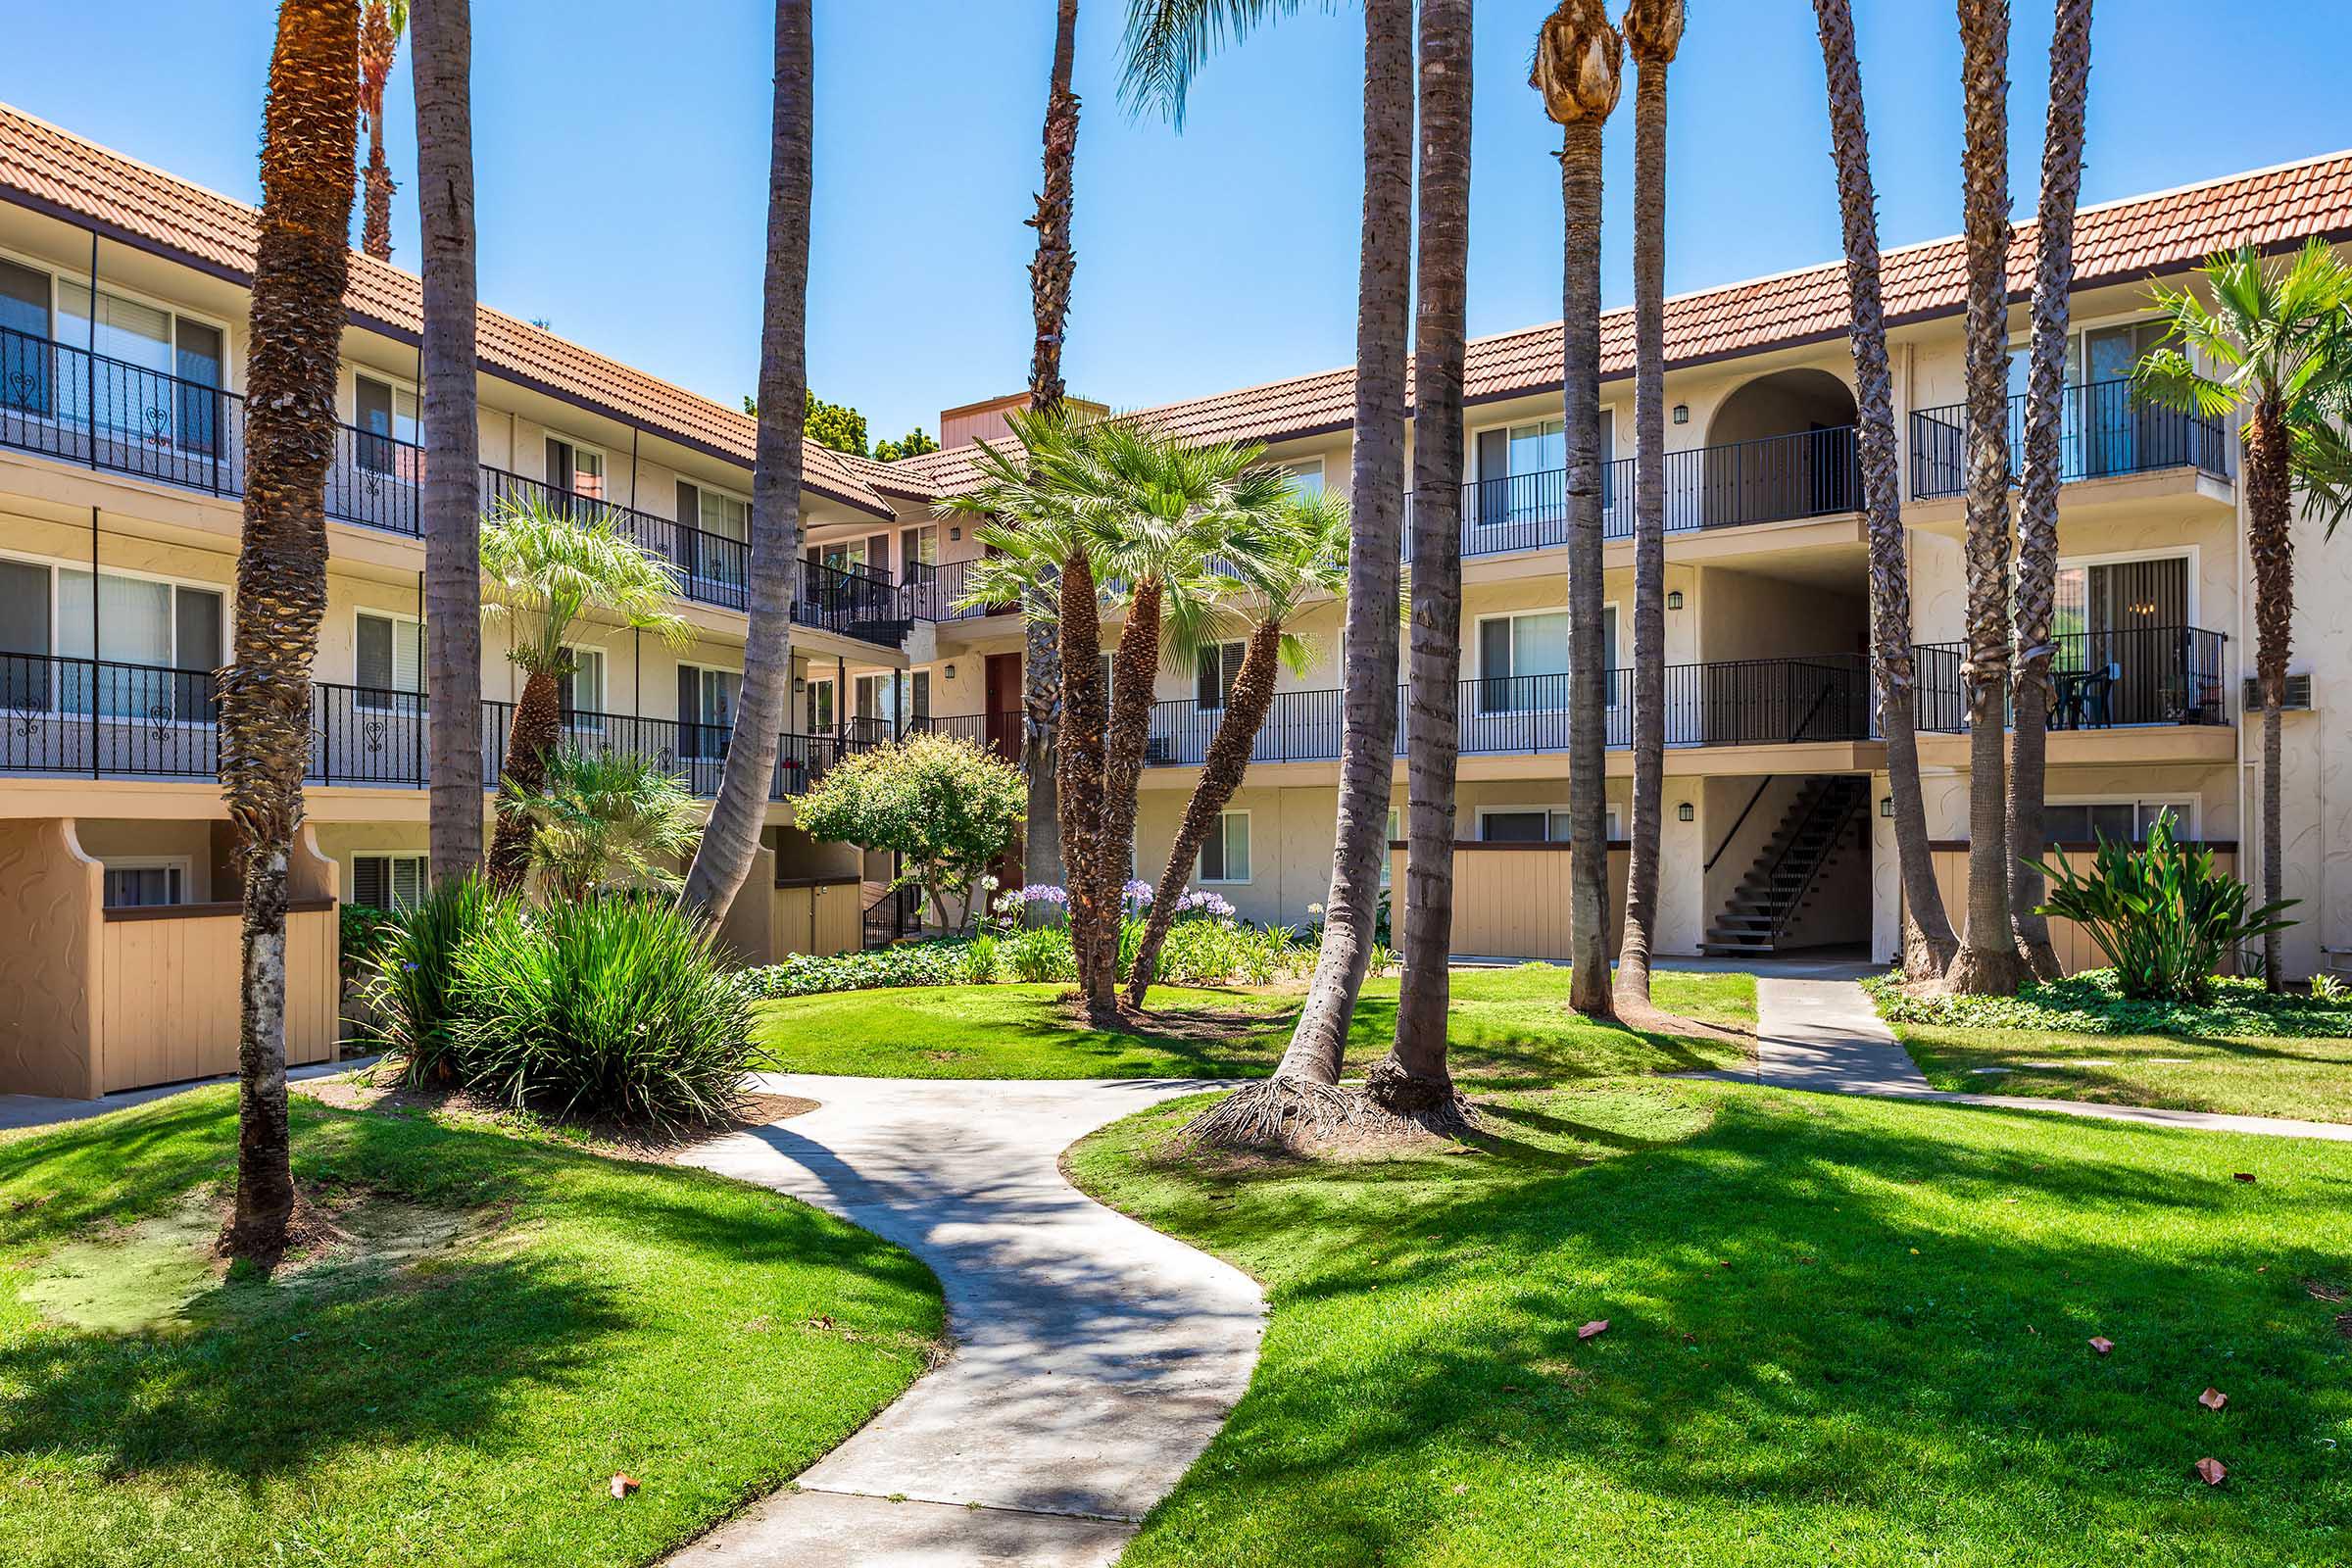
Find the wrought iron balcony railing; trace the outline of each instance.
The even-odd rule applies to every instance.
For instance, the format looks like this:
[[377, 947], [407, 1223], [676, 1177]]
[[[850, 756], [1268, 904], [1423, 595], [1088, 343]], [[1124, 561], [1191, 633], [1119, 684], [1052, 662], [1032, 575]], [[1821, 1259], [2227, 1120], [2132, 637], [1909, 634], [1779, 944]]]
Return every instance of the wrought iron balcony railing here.
[[[2066, 386], [2061, 393], [2060, 478], [2067, 482], [2186, 466], [2224, 479], [2231, 475], [2230, 441], [2220, 420], [2135, 401], [2130, 380], [2115, 379]], [[1909, 420], [1911, 498], [1925, 500], [1960, 494], [1966, 486], [1967, 409], [1963, 403], [1914, 411]], [[2007, 439], [2013, 483], [2022, 471], [2025, 409], [2023, 393], [2006, 400]]]

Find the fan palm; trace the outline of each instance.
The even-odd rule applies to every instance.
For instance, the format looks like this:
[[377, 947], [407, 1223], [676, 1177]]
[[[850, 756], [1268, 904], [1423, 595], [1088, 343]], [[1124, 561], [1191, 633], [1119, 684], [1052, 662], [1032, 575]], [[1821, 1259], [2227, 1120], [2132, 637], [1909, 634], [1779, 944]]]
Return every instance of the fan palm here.
[[[573, 669], [568, 641], [576, 622], [593, 611], [625, 626], [655, 632], [675, 648], [691, 642], [691, 625], [669, 606], [677, 587], [674, 567], [618, 530], [616, 516], [603, 512], [584, 521], [534, 501], [507, 501], [481, 527], [480, 545], [485, 615], [505, 622], [510, 634], [509, 658], [526, 676], [511, 721], [502, 788], [525, 794], [539, 793], [561, 733], [560, 681]], [[519, 886], [529, 861], [528, 824], [502, 812], [489, 861], [492, 884], [511, 891]]]
[[701, 810], [684, 779], [671, 776], [653, 760], [627, 752], [604, 752], [564, 746], [549, 759], [541, 788], [531, 793], [504, 786], [498, 804], [502, 816], [519, 819], [528, 834], [528, 862], [539, 870], [556, 899], [578, 904], [616, 876], [662, 886], [676, 885], [664, 862], [692, 848], [700, 834]]
[[1634, 271], [1636, 276], [1636, 465], [1631, 836], [1624, 925], [1615, 983], [1615, 994], [1625, 1004], [1648, 1004], [1651, 952], [1657, 917], [1664, 742], [1664, 243], [1668, 71], [1678, 51], [1685, 21], [1683, 0], [1630, 0], [1623, 17], [1623, 31], [1637, 66]]
[[1571, 834], [1571, 1007], [1590, 1016], [1611, 1011], [1605, 811], [1605, 719], [1610, 672], [1605, 668], [1601, 468], [1599, 446], [1599, 270], [1602, 125], [1619, 100], [1624, 43], [1600, 0], [1563, 0], [1540, 30], [1531, 79], [1551, 119], [1562, 126], [1561, 160], [1564, 226], [1563, 388], [1570, 651], [1569, 776]]
[[1185, 885], [1206, 839], [1244, 780], [1254, 743], [1273, 705], [1279, 665], [1303, 675], [1311, 651], [1291, 626], [1303, 607], [1316, 599], [1341, 592], [1347, 580], [1348, 514], [1344, 499], [1317, 494], [1291, 500], [1266, 521], [1241, 531], [1222, 554], [1254, 601], [1253, 620], [1239, 668], [1161, 874], [1128, 979], [1129, 1004], [1141, 1009]]
[[[475, 240], [470, 95], [469, 0], [416, 0], [412, 63], [416, 114], [422, 297], [421, 366], [424, 472], [420, 494], [425, 564], [429, 764], [428, 836], [432, 876], [437, 883], [480, 873], [483, 858], [480, 597]], [[389, 7], [396, 31], [406, 5]], [[371, 129], [380, 118], [380, 96], [369, 112]]]
[[807, 411], [806, 338], [812, 157], [813, 48], [810, 0], [777, 0], [774, 10], [772, 101], [760, 372], [748, 569], [747, 640], [734, 729], [705, 835], [687, 874], [683, 902], [722, 922], [759, 851], [790, 692], [792, 610], [802, 534], [801, 503]]
[[[2332, 531], [2352, 508], [2352, 454], [2341, 431], [2352, 402], [2352, 270], [2325, 240], [2314, 235], [2293, 258], [2266, 264], [2252, 247], [2213, 257], [2197, 274], [2212, 304], [2193, 286], [2153, 290], [2167, 323], [2166, 337], [2134, 368], [2134, 396], [2183, 412], [2239, 418], [2247, 514], [2247, 549], [2255, 586], [2256, 671], [2263, 702], [2262, 866], [2265, 904], [2280, 903], [2283, 875], [2280, 777], [2281, 716], [2293, 613], [2293, 492], [2303, 491], [2307, 509]], [[2264, 932], [2265, 978], [2274, 991], [2282, 983], [2278, 932]]]
[[[1373, 945], [1395, 760], [1399, 635], [1392, 608], [1399, 589], [1412, 228], [1414, 43], [1412, 0], [1363, 0], [1365, 38], [1363, 127], [1364, 162], [1349, 502], [1352, 523], [1345, 634], [1345, 713], [1332, 878], [1314, 972], [1288, 1049], [1270, 1081], [1226, 1101], [1221, 1119], [1195, 1127], [1200, 1136], [1241, 1141], [1286, 1133], [1292, 1114], [1302, 1111], [1319, 1124], [1353, 1113], [1353, 1102], [1336, 1091], [1349, 1028]], [[1130, 0], [1123, 93], [1131, 104], [1155, 107], [1180, 123], [1188, 85], [1211, 52], [1262, 23], [1297, 11], [1297, 0]]]
[[229, 1255], [269, 1267], [281, 1256], [294, 1204], [284, 1053], [288, 874], [292, 839], [303, 813], [302, 776], [311, 750], [311, 672], [327, 597], [324, 482], [336, 440], [335, 382], [343, 323], [359, 107], [359, 14], [355, 0], [282, 0], [269, 74], [261, 152], [262, 209], [252, 294], [248, 361], [247, 485], [237, 562], [237, 614], [231, 663], [220, 675], [220, 779], [243, 868], [237, 1179], [233, 1210], [222, 1243]]
[[1905, 919], [1904, 964], [1912, 979], [1943, 974], [1957, 947], [1935, 876], [1920, 775], [1916, 729], [1916, 686], [1909, 581], [1900, 510], [1898, 463], [1864, 99], [1848, 0], [1815, 0], [1837, 172], [1849, 305], [1849, 339], [1856, 376], [1857, 445], [1868, 543], [1872, 667], [1880, 704]]
[[2012, 778], [2008, 808], [2010, 911], [2020, 958], [2038, 979], [2055, 979], [2061, 971], [2041, 904], [2044, 881], [2034, 860], [2043, 851], [2047, 715], [2055, 692], [2050, 678], [2058, 542], [2062, 385], [2074, 270], [2073, 230], [2081, 180], [2092, 0], [2058, 0], [2050, 57], [2050, 89], [2038, 214], [2020, 503], [2015, 603], [2016, 666], [2013, 675]]

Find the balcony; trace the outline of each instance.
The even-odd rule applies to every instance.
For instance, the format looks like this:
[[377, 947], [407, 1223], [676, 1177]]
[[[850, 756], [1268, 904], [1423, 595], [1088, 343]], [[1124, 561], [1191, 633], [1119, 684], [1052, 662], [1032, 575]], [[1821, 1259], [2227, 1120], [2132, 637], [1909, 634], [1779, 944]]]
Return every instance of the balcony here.
[[[122, 473], [224, 497], [243, 496], [246, 403], [243, 396], [0, 327], [0, 445], [94, 469]], [[612, 502], [483, 466], [481, 494], [485, 510], [503, 501], [535, 502], [583, 521], [605, 519], [676, 567], [682, 598], [737, 611], [748, 608], [747, 544]], [[419, 535], [424, 451], [413, 443], [350, 426], [338, 426], [325, 481], [325, 514], [332, 518], [411, 537]], [[927, 599], [865, 567], [850, 571], [804, 562], [794, 620], [857, 639], [896, 646]]]
[[[1861, 492], [1852, 426], [1843, 425], [1667, 453], [1663, 462], [1664, 526], [1670, 535], [1856, 512]], [[1567, 535], [1566, 470], [1556, 469], [1475, 481], [1462, 487], [1460, 547], [1465, 558], [1565, 546]], [[1636, 459], [1620, 459], [1601, 466], [1602, 531], [1605, 540], [1631, 539], [1635, 532]], [[1410, 559], [1410, 506], [1408, 497], [1406, 558]]]
[[[2061, 392], [2060, 479], [2068, 482], [2185, 467], [2225, 480], [2231, 476], [2230, 442], [2221, 420], [2134, 402], [2131, 381], [2116, 379], [2067, 386]], [[1939, 499], [1964, 493], [1968, 421], [1964, 404], [1917, 410], [1910, 416], [1910, 496], [1916, 500]], [[2021, 393], [2007, 399], [2007, 437], [2012, 483], [2022, 471], [2026, 399]]]
[[[2058, 695], [2049, 725], [2055, 730], [2106, 729], [2167, 725], [2220, 725], [2229, 722], [2226, 634], [2185, 626], [2159, 626], [2058, 633], [2052, 672]], [[1966, 645], [1955, 642], [1917, 647], [1917, 727], [1923, 731], [1961, 733], [1968, 729], [1966, 693], [1960, 673]]]
[[[103, 778], [213, 779], [218, 775], [220, 750], [215, 673], [50, 656], [0, 655], [0, 773]], [[418, 694], [318, 682], [313, 688], [312, 735], [305, 781], [318, 786], [422, 788], [428, 783], [426, 699]], [[580, 710], [564, 714], [564, 743], [602, 754], [647, 756], [705, 799], [715, 795], [731, 736], [731, 727]], [[799, 795], [843, 757], [890, 740], [887, 726], [857, 719], [836, 734], [783, 734], [769, 798], [779, 801]], [[513, 704], [482, 702], [484, 778], [495, 781], [503, 769]]]

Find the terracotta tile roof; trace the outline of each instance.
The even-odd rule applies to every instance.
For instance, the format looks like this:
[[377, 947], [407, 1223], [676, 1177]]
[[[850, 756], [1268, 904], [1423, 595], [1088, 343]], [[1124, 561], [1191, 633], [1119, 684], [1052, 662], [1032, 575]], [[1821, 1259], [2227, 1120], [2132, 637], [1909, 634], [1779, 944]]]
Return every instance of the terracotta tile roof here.
[[[2084, 288], [2190, 266], [2214, 252], [2249, 242], [2266, 247], [2299, 242], [2310, 233], [2352, 238], [2352, 151], [2080, 210], [2076, 237], [2078, 283]], [[1842, 260], [1672, 298], [1666, 304], [1666, 348], [1670, 367], [1842, 335], [1849, 321]], [[1341, 368], [1137, 411], [1136, 416], [1199, 438], [1275, 440], [1348, 428], [1353, 414], [1353, 369]], [[1962, 243], [1953, 237], [1888, 250], [1882, 258], [1882, 284], [1888, 320], [1897, 323], [1960, 312], [1965, 304]], [[1557, 385], [1561, 348], [1559, 321], [1473, 340], [1467, 350], [1465, 396], [1474, 402], [1522, 395]], [[1603, 377], [1630, 375], [1634, 367], [1631, 308], [1605, 313], [1600, 322]], [[917, 471], [949, 493], [974, 479], [968, 447], [890, 466]], [[2035, 224], [2018, 224], [2009, 267], [2010, 287], [2022, 297], [2031, 287]]]
[[[0, 103], [0, 187], [69, 219], [96, 223], [111, 236], [185, 260], [240, 283], [250, 278], [258, 233], [257, 210], [78, 137]], [[485, 307], [479, 313], [477, 351], [486, 369], [748, 466], [754, 457], [754, 420], [733, 410]], [[420, 283], [416, 274], [353, 252], [346, 302], [354, 320], [413, 338], [421, 328]], [[805, 484], [810, 491], [887, 516], [891, 509], [841, 455], [811, 444], [807, 448]]]

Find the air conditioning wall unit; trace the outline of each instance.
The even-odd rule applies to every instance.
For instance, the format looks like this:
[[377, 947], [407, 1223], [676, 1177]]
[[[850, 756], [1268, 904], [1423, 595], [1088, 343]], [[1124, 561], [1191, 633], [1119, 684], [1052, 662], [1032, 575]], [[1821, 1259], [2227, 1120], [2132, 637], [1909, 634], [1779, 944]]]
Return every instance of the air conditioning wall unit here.
[[[2291, 672], [2286, 675], [2282, 697], [2282, 708], [2287, 710], [2308, 710], [2312, 709], [2312, 676], [2307, 672]], [[2261, 712], [2263, 702], [2260, 678], [2249, 674], [2244, 680], [2243, 703], [2245, 711], [2250, 714]]]

